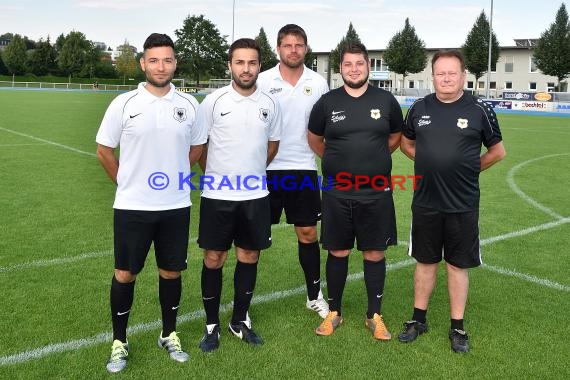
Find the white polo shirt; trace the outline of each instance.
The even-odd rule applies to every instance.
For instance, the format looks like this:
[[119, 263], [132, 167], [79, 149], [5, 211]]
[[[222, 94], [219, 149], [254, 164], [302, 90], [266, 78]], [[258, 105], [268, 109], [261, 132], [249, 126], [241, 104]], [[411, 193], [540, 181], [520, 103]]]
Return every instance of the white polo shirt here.
[[282, 78], [278, 65], [260, 74], [257, 83], [260, 88], [276, 97], [279, 102], [283, 117], [283, 130], [277, 155], [267, 168], [269, 170], [317, 170], [314, 153], [308, 145], [307, 128], [309, 117], [313, 106], [320, 97], [329, 90], [326, 80], [322, 76], [305, 66], [302, 75], [294, 87]]
[[137, 89], [117, 96], [110, 104], [105, 114], [96, 137], [96, 143], [112, 148], [120, 147], [119, 167], [117, 178], [118, 183], [115, 200], [113, 207], [117, 209], [154, 211], [174, 209], [191, 206], [190, 189], [186, 184], [180, 191], [179, 186], [179, 173], [190, 174], [189, 156], [190, 146], [204, 144], [207, 139], [206, 131], [199, 129], [196, 123], [198, 103], [194, 97], [178, 92], [172, 84], [169, 92], [163, 97], [155, 97], [144, 87], [145, 83], [140, 83]]
[[268, 141], [279, 141], [282, 127], [281, 116], [278, 103], [273, 97], [257, 88], [255, 92], [249, 96], [245, 97], [236, 92], [231, 84], [208, 95], [199, 106], [199, 122], [204, 124], [199, 127], [207, 130], [209, 137], [206, 169], [203, 180], [208, 181], [209, 185], [204, 184], [202, 196], [208, 198], [215, 199], [240, 201], [261, 198], [269, 194], [264, 183], [266, 168]]

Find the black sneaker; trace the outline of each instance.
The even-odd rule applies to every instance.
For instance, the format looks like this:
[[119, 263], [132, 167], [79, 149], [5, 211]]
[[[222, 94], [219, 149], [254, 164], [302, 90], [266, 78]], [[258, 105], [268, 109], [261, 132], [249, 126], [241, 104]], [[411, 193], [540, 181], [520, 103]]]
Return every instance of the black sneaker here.
[[204, 334], [199, 344], [199, 348], [204, 352], [211, 352], [219, 348], [220, 328], [218, 324], [205, 325]]
[[428, 331], [427, 321], [423, 323], [413, 320], [409, 320], [411, 321], [404, 322], [404, 327], [402, 331], [398, 336], [398, 340], [401, 342], [408, 343], [413, 341], [420, 335]]
[[449, 333], [449, 338], [451, 342], [451, 347], [454, 352], [463, 353], [469, 352], [469, 345], [468, 336], [466, 332], [462, 330], [456, 329], [451, 329]]
[[248, 314], [245, 321], [241, 321], [235, 324], [230, 322], [228, 330], [234, 335], [247, 343], [255, 346], [263, 344], [263, 340], [255, 333], [251, 326], [251, 321]]

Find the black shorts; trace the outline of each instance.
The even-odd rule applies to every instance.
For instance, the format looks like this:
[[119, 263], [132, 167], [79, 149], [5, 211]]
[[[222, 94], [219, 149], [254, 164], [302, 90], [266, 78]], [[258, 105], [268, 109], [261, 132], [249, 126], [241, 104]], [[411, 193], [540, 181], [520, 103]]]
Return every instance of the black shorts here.
[[181, 271], [187, 268], [187, 254], [189, 235], [190, 207], [160, 211], [121, 210], [114, 209], [114, 247], [115, 269], [130, 271], [133, 274], [138, 274], [143, 268], [152, 242], [154, 241], [155, 257], [158, 268], [170, 271]]
[[372, 250], [385, 251], [389, 245], [397, 245], [396, 223], [394, 205], [392, 195], [388, 194], [378, 199], [353, 199], [337, 198], [323, 192], [323, 215], [321, 225], [321, 242], [324, 249], [331, 250], [344, 250], [353, 248], [355, 238], [358, 251]]
[[233, 243], [237, 247], [248, 250], [261, 250], [271, 247], [271, 229], [269, 205], [269, 200], [267, 196], [262, 198], [242, 201], [233, 201], [213, 199], [201, 197], [198, 245], [203, 249], [219, 251], [228, 251]]
[[267, 172], [267, 187], [270, 192], [269, 196], [271, 211], [271, 224], [279, 224], [283, 209], [285, 210], [286, 222], [299, 227], [315, 226], [321, 217], [321, 202], [317, 171], [311, 170], [271, 170]]
[[478, 210], [460, 213], [446, 213], [431, 209], [412, 205], [412, 219], [411, 236], [408, 253], [420, 263], [429, 264], [439, 263], [443, 259], [450, 264], [459, 268], [470, 268], [482, 265], [479, 242]]

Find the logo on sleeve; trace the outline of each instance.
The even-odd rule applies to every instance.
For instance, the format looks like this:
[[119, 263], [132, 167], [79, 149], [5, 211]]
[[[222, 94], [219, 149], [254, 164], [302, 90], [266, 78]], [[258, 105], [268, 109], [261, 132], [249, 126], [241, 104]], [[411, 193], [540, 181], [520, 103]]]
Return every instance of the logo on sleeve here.
[[457, 123], [457, 127], [461, 128], [459, 129], [464, 129], [468, 127], [468, 119], [466, 119], [458, 118]]
[[173, 115], [174, 119], [181, 123], [187, 119], [187, 112], [185, 108], [174, 107], [174, 113]]
[[378, 109], [371, 109], [370, 112], [371, 119], [372, 118], [376, 120], [380, 118], [381, 116], [380, 110]]
[[269, 121], [270, 115], [270, 109], [260, 108], [259, 117], [262, 121], [267, 123]]

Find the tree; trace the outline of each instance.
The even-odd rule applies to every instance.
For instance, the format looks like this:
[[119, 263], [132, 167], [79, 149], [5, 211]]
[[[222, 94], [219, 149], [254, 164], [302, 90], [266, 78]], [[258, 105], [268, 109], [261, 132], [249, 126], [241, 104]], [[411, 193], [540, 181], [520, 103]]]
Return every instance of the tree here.
[[314, 64], [314, 61], [317, 57], [316, 56], [313, 52], [310, 46], [307, 46], [307, 52], [305, 56], [304, 63], [308, 68], [312, 68]]
[[210, 21], [204, 18], [204, 14], [199, 16], [189, 16], [184, 20], [182, 29], [178, 29], [174, 32], [177, 38], [176, 44], [179, 60], [178, 70], [193, 76], [197, 86], [199, 85], [200, 77], [206, 76], [213, 77], [222, 77], [226, 75], [227, 65], [227, 52], [229, 47], [226, 41], [227, 36], [222, 36], [216, 26]]
[[425, 43], [416, 35], [415, 28], [409, 24], [409, 18], [406, 18], [404, 28], [392, 37], [384, 54], [383, 57], [392, 72], [403, 75], [403, 84], [405, 81], [405, 77], [411, 73], [417, 73], [423, 71], [426, 65], [427, 57], [425, 49]]
[[130, 46], [129, 41], [125, 40], [123, 45], [118, 49], [121, 51], [121, 55], [118, 56], [116, 60], [116, 70], [119, 75], [123, 77], [123, 84], [127, 83], [126, 82], [126, 78], [134, 77], [137, 72], [137, 62], [135, 58], [135, 55]]
[[258, 35], [255, 39], [260, 46], [261, 54], [261, 71], [267, 70], [275, 66], [279, 62], [273, 49], [268, 41], [268, 38], [262, 26]]
[[341, 58], [340, 55], [342, 50], [344, 46], [350, 42], [361, 42], [360, 38], [357, 33], [350, 21], [346, 35], [344, 36], [338, 44], [335, 49], [330, 52], [329, 61], [329, 65], [331, 69], [329, 72], [332, 70], [337, 73], [339, 72]]
[[[475, 83], [477, 83], [479, 78], [488, 70], [488, 62], [489, 40], [490, 25], [484, 11], [482, 11], [468, 35], [462, 49], [465, 59], [467, 68], [475, 77]], [[499, 45], [494, 31], [492, 34], [491, 57], [491, 67], [495, 67], [499, 56]]]
[[26, 68], [26, 62], [27, 58], [26, 47], [25, 42], [19, 34], [15, 34], [12, 39], [10, 43], [6, 47], [3, 56], [4, 63], [7, 68], [10, 74], [21, 75], [25, 74]]
[[542, 33], [540, 38], [534, 51], [534, 56], [537, 66], [544, 74], [554, 76], [558, 78], [557, 91], [561, 91], [561, 82], [570, 75], [570, 30], [569, 17], [564, 2], [557, 12], [555, 20], [546, 31]]
[[5, 75], [9, 74], [9, 71], [7, 67], [5, 66], [3, 58], [1, 52], [0, 53], [0, 75]]
[[[58, 66], [65, 75], [78, 75], [84, 68], [87, 61], [86, 57], [89, 49], [90, 49], [92, 44], [88, 41], [83, 33], [75, 31], [72, 31], [66, 36], [58, 58]], [[56, 44], [59, 42], [59, 37]]]
[[35, 75], [40, 76], [45, 75], [55, 70], [55, 48], [51, 45], [49, 36], [46, 41], [40, 38], [36, 45], [36, 47], [31, 53], [28, 58], [27, 65], [29, 72]]

